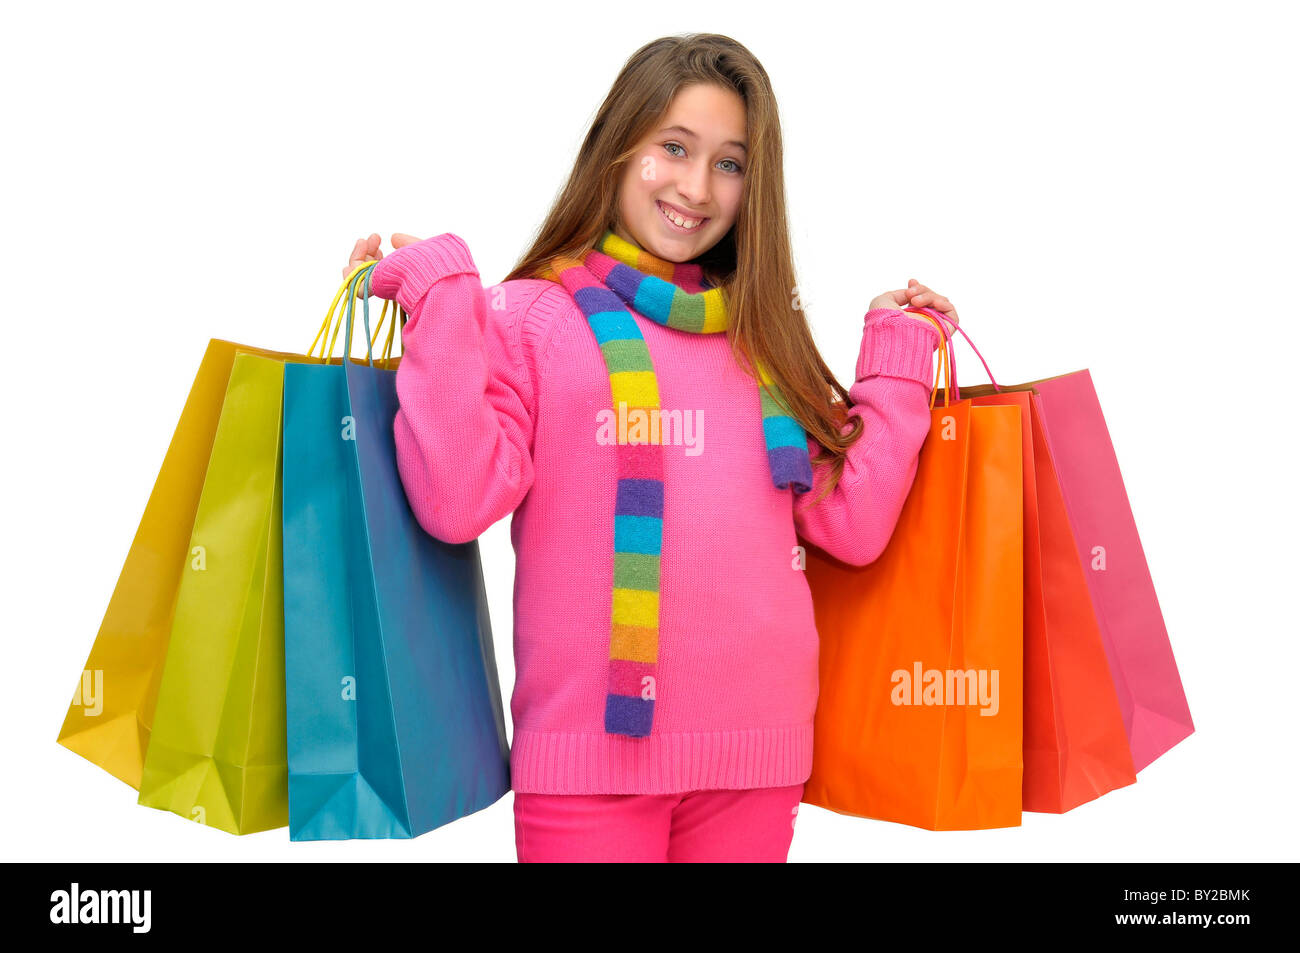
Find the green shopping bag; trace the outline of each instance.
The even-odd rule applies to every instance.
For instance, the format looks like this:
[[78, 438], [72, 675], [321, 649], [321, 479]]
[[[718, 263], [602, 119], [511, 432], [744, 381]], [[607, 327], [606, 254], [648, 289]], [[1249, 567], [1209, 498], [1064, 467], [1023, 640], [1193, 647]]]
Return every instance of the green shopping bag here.
[[167, 810], [238, 835], [287, 825], [280, 489], [281, 401], [284, 361], [247, 352], [235, 355], [180, 581], [170, 638], [158, 690], [151, 736], [144, 761], [138, 804]]

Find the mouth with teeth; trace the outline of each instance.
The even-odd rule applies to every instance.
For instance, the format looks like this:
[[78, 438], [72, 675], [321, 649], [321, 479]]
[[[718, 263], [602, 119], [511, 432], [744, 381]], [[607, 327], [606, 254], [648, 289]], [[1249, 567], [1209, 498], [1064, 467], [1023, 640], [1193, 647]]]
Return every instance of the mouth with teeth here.
[[687, 217], [664, 203], [657, 200], [656, 203], [662, 218], [677, 232], [692, 232], [696, 230], [710, 219], [706, 218], [697, 218]]

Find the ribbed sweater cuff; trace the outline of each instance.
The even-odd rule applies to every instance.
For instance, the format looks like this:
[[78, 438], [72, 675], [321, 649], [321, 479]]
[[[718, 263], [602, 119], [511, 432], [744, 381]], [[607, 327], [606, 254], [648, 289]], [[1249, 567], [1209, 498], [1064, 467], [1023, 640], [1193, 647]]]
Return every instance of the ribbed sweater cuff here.
[[479, 274], [467, 244], [453, 232], [443, 234], [398, 249], [381, 259], [373, 270], [371, 277], [371, 292], [381, 298], [396, 300], [408, 313], [413, 311], [430, 287], [438, 280], [451, 275], [464, 273]]
[[857, 381], [875, 375], [884, 375], [914, 380], [929, 386], [933, 384], [933, 356], [940, 343], [939, 331], [932, 325], [909, 316], [899, 309], [877, 308], [867, 312], [864, 318], [864, 333], [856, 370]]

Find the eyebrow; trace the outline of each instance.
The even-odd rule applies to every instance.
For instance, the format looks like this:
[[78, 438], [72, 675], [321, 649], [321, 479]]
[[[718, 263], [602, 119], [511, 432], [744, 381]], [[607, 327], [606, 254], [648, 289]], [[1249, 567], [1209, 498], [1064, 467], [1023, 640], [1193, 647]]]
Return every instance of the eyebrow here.
[[[671, 132], [675, 131], [683, 133], [693, 138], [698, 138], [696, 133], [683, 126], [677, 125], [673, 125], [659, 130], [660, 133]], [[723, 145], [735, 146], [739, 148], [747, 154], [747, 148], [744, 143], [734, 140], [729, 140]]]

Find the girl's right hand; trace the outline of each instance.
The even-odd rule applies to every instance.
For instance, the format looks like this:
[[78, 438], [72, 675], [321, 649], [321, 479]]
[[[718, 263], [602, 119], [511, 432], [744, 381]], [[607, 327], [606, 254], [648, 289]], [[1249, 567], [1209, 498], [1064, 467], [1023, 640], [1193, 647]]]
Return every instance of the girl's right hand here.
[[[369, 238], [357, 238], [352, 250], [352, 254], [347, 261], [347, 268], [343, 268], [343, 282], [355, 271], [357, 266], [368, 261], [379, 261], [384, 254], [380, 249], [380, 233], [374, 231]], [[414, 235], [409, 235], [401, 231], [393, 231], [393, 249], [398, 248], [421, 241]], [[356, 290], [356, 298], [363, 298], [365, 286], [357, 281]]]
[[[380, 249], [381, 239], [379, 233], [372, 233], [367, 239], [358, 239], [351, 253], [348, 264], [343, 271], [344, 281], [348, 278], [358, 266], [367, 261], [376, 261], [383, 258], [383, 254]], [[403, 233], [394, 233], [391, 237], [391, 242], [394, 249], [398, 249], [421, 240], [414, 236]]]
[[351, 253], [348, 265], [343, 271], [344, 281], [348, 278], [358, 266], [364, 262], [381, 259], [384, 255], [380, 250], [381, 238], [378, 233], [373, 233], [366, 239], [358, 239]]

